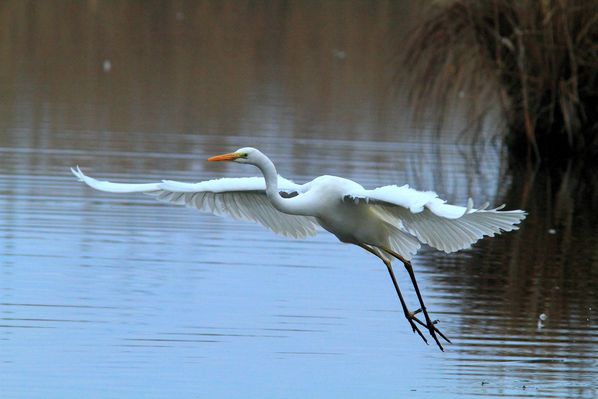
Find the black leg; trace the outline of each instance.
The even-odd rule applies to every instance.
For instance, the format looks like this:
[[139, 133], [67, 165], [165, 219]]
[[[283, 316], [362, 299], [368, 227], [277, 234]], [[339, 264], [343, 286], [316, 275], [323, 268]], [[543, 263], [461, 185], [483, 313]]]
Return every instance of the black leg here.
[[419, 336], [423, 339], [426, 344], [428, 344], [427, 340], [422, 333], [419, 328], [415, 325], [414, 321], [426, 328], [428, 327], [416, 317], [414, 313], [409, 311], [406, 304], [401, 292], [390, 262], [389, 260], [383, 258], [371, 248], [365, 245], [358, 244], [359, 246], [376, 256], [382, 260], [386, 266], [389, 273], [398, 296], [406, 319], [407, 319], [411, 326], [413, 330], [413, 332], [417, 332]]
[[413, 322], [417, 319], [414, 314], [414, 313], [409, 311], [400, 291], [398, 284], [396, 279], [390, 262], [386, 261], [384, 262], [391, 277], [394, 286], [399, 298], [406, 318], [412, 327], [413, 331], [418, 333], [427, 345], [428, 344], [427, 340], [419, 329]]
[[[423, 312], [426, 323], [425, 327], [429, 330], [430, 334], [433, 338], [441, 350], [445, 351], [444, 350], [436, 335], [437, 332], [444, 340], [450, 343], [451, 341], [436, 327], [434, 322], [431, 319], [427, 311], [423, 298], [419, 289], [413, 268], [410, 262], [402, 257], [401, 255], [394, 252], [390, 250], [385, 249], [383, 250], [387, 252], [401, 261], [404, 265], [409, 275], [411, 280], [420, 304], [421, 310]], [[419, 323], [422, 325], [424, 323]]]

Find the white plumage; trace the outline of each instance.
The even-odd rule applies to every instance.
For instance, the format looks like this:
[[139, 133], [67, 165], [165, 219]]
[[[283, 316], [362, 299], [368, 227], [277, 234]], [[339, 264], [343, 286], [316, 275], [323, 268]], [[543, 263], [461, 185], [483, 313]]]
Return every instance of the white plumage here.
[[474, 243], [485, 236], [493, 236], [504, 231], [509, 231], [517, 229], [517, 225], [525, 216], [525, 212], [518, 210], [502, 211], [503, 205], [493, 209], [487, 209], [487, 203], [480, 209], [473, 208], [473, 203], [470, 198], [466, 207], [451, 205], [440, 199], [436, 193], [430, 191], [422, 192], [411, 189], [408, 185], [400, 186], [387, 186], [371, 190], [348, 194], [350, 198], [356, 199], [380, 214], [380, 217], [414, 236], [421, 242], [448, 253], [453, 252], [470, 247]]
[[[265, 180], [261, 177], [225, 178], [193, 183], [187, 183], [165, 180], [158, 183], [133, 184], [127, 183], [116, 183], [97, 180], [87, 176], [78, 167], [71, 170], [80, 180], [96, 190], [115, 193], [143, 193], [154, 197], [160, 201], [177, 205], [182, 205], [220, 216], [228, 216], [238, 220], [244, 220], [258, 223], [276, 233], [287, 237], [299, 239], [315, 235], [317, 222], [313, 217], [290, 215], [282, 213], [276, 209], [268, 199], [265, 193]], [[298, 192], [303, 187], [279, 176], [279, 191], [286, 193]]]
[[425, 340], [413, 321], [427, 327], [441, 349], [436, 332], [448, 341], [430, 321], [413, 274], [412, 278], [426, 319], [426, 325], [408, 311], [398, 288], [390, 263], [393, 257], [400, 259], [410, 269], [409, 261], [423, 243], [448, 253], [467, 248], [483, 237], [517, 229], [517, 225], [527, 214], [520, 210], [503, 211], [501, 207], [487, 210], [487, 204], [479, 209], [474, 208], [470, 198], [466, 207], [447, 204], [431, 191], [417, 191], [406, 186], [386, 186], [369, 190], [348, 179], [332, 176], [321, 176], [301, 186], [278, 175], [271, 160], [255, 148], [242, 148], [233, 153], [212, 157], [210, 161], [231, 161], [256, 165], [265, 177], [237, 178], [225, 178], [195, 183], [187, 183], [165, 180], [157, 183], [129, 184], [100, 181], [87, 176], [78, 168], [71, 170], [81, 181], [98, 190], [117, 193], [144, 193], [155, 197], [161, 201], [195, 208], [218, 215], [256, 222], [278, 234], [294, 238], [305, 238], [316, 234], [316, 227], [320, 226], [337, 236], [341, 241], [358, 245], [377, 256], [387, 265], [407, 318], [416, 332]]
[[[389, 224], [396, 228], [389, 231], [395, 242], [388, 243], [406, 259], [410, 259], [420, 246], [420, 242], [448, 253], [469, 247], [481, 238], [517, 229], [517, 225], [525, 216], [525, 212], [519, 210], [501, 211], [501, 207], [493, 209], [474, 209], [470, 203], [468, 207], [447, 204], [431, 191], [417, 191], [407, 186], [386, 186], [369, 190], [349, 180], [332, 176], [322, 176], [304, 185], [299, 185], [278, 175], [277, 182], [279, 192], [287, 194], [289, 201], [301, 201], [313, 196], [308, 193], [334, 191], [338, 193], [335, 199], [338, 207], [347, 208], [343, 215], [350, 219], [362, 213], [362, 208], [369, 209], [372, 218], [378, 218], [382, 226]], [[256, 222], [278, 234], [288, 237], [300, 239], [315, 235], [318, 224], [335, 234], [335, 229], [327, 221], [329, 214], [316, 208], [326, 208], [321, 198], [314, 198], [313, 214], [309, 216], [289, 214], [279, 211], [267, 197], [265, 179], [261, 177], [225, 178], [194, 183], [188, 183], [166, 180], [157, 183], [129, 184], [96, 180], [86, 175], [77, 167], [73, 172], [81, 181], [98, 190], [116, 193], [144, 193], [155, 197], [161, 201], [193, 208], [220, 216], [228, 216], [235, 219]], [[341, 234], [341, 241], [353, 242], [346, 234]], [[378, 244], [366, 239], [365, 244], [374, 245]], [[346, 215], [354, 210], [355, 216]], [[348, 219], [344, 224], [353, 224]], [[380, 228], [387, 230], [388, 226]]]

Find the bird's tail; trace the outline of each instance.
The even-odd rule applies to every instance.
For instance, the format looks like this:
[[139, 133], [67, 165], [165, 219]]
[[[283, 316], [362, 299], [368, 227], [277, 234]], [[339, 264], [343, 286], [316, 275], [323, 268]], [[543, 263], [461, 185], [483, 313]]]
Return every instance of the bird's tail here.
[[410, 260], [417, 252], [421, 246], [421, 245], [417, 238], [401, 230], [397, 227], [387, 222], [388, 234], [388, 243], [391, 250], [399, 254], [407, 260]]

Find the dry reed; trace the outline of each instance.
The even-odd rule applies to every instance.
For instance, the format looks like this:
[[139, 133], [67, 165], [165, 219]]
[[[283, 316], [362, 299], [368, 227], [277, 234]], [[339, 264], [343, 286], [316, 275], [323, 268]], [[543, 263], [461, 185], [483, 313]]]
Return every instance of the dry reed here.
[[413, 32], [406, 55], [406, 65], [414, 76], [411, 91], [416, 110], [423, 111], [431, 102], [445, 110], [452, 101], [465, 93], [471, 102], [468, 118], [476, 127], [489, 108], [498, 101], [505, 120], [504, 132], [505, 141], [513, 154], [526, 157], [532, 156], [536, 158], [598, 157], [598, 2], [589, 0], [452, 0], [431, 5], [422, 15], [423, 20]]

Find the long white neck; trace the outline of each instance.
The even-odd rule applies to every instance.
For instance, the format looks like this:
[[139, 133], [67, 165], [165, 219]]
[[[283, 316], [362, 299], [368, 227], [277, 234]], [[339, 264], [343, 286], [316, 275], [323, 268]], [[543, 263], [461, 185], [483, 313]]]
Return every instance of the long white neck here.
[[267, 196], [276, 209], [284, 213], [296, 215], [304, 215], [308, 216], [309, 214], [302, 205], [302, 201], [298, 198], [284, 198], [280, 196], [278, 185], [278, 174], [272, 161], [267, 156], [260, 154], [259, 161], [253, 164], [260, 169], [265, 179]]

